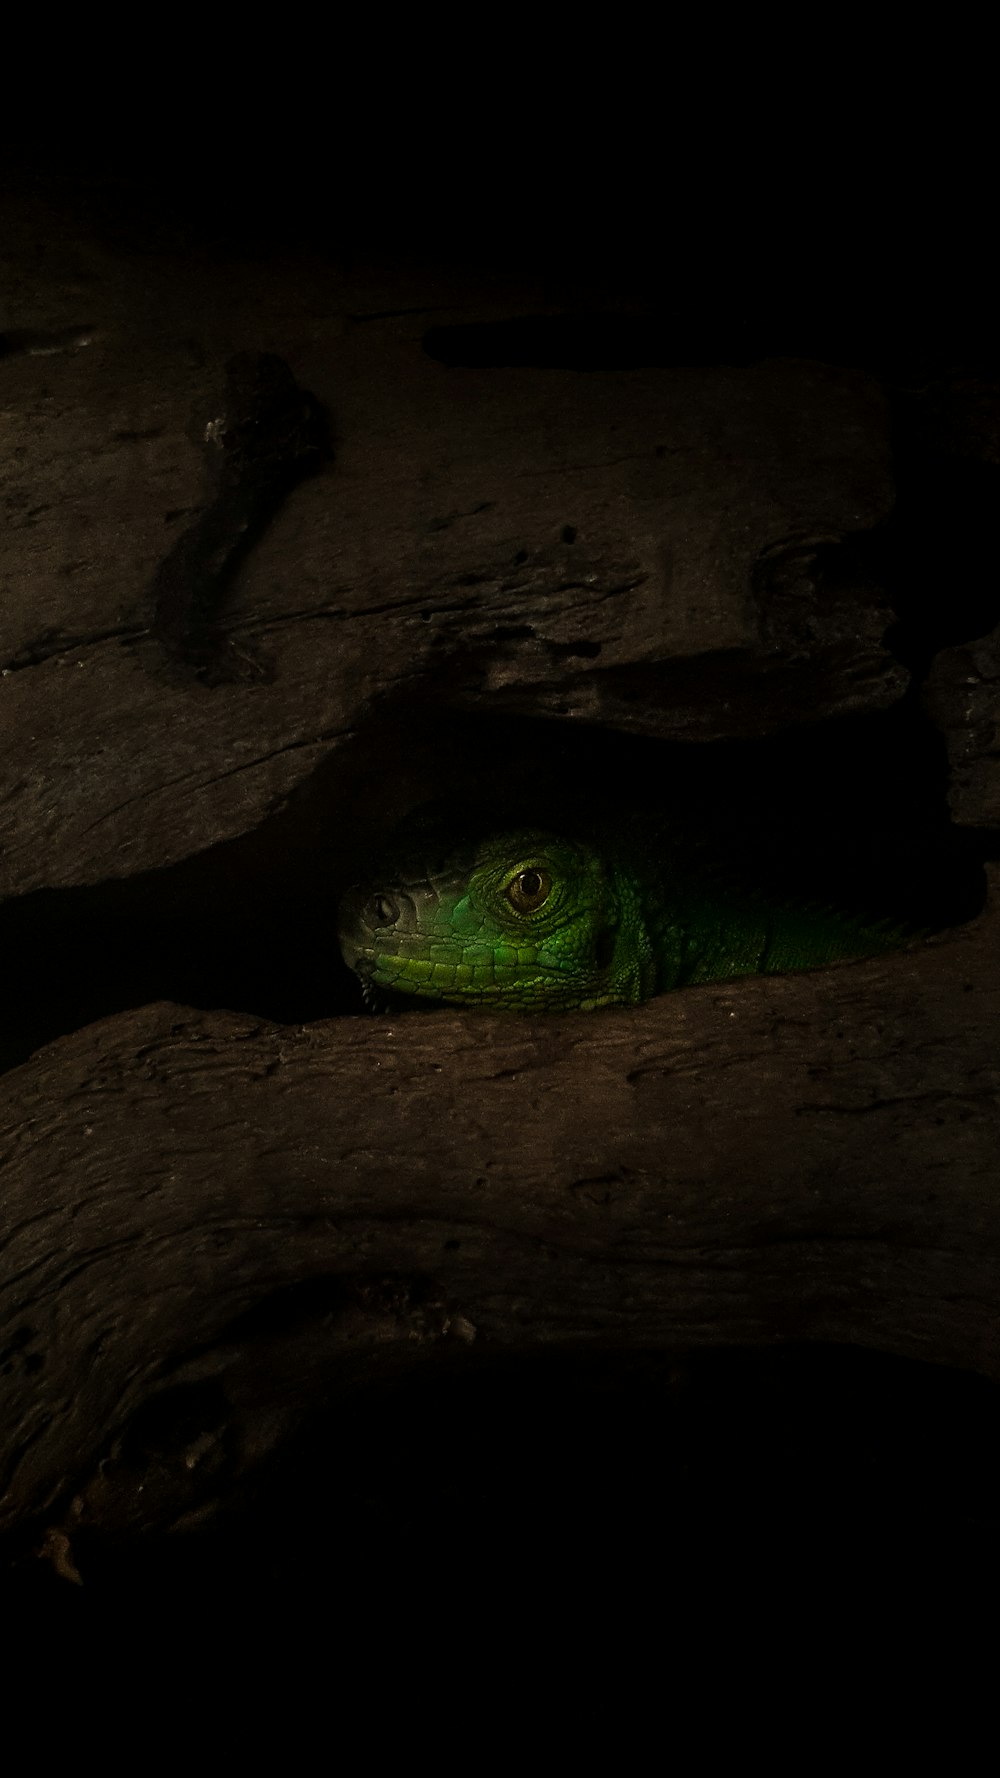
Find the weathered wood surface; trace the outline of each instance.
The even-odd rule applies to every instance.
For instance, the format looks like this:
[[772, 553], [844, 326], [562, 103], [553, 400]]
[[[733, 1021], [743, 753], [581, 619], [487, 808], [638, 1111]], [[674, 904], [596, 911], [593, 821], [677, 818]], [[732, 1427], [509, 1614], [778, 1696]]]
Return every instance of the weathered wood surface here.
[[946, 740], [950, 767], [949, 802], [954, 820], [969, 827], [1000, 830], [1000, 626], [984, 637], [941, 651], [934, 660], [922, 694], [925, 707]]
[[[3, 1526], [35, 1514], [90, 1482], [136, 1411], [179, 1380], [215, 1379], [221, 1420], [244, 1423], [247, 1453], [293, 1421], [304, 1400], [384, 1355], [413, 1364], [457, 1342], [471, 1354], [557, 1343], [633, 1349], [805, 1340], [844, 1342], [1000, 1375], [1000, 953], [996, 905], [962, 933], [896, 955], [795, 978], [752, 980], [683, 992], [620, 1015], [529, 1020], [450, 1014], [281, 1027], [159, 1004], [88, 1028], [49, 1047], [2, 1082], [3, 1240], [0, 1249], [0, 1380], [5, 1460]], [[322, 1308], [302, 1348], [246, 1331], [284, 1291], [319, 1288]]]
[[[46, 959], [122, 929], [154, 950], [176, 903], [207, 933], [278, 878], [287, 910], [311, 893], [323, 916], [366, 828], [432, 790], [445, 763], [462, 791], [508, 763], [488, 716], [577, 718], [545, 729], [556, 749], [588, 723], [660, 739], [732, 739], [899, 703], [909, 676], [886, 642], [891, 612], [864, 542], [893, 512], [893, 469], [884, 390], [872, 376], [810, 361], [587, 371], [447, 365], [424, 349], [426, 331], [560, 311], [538, 278], [236, 251], [216, 253], [89, 221], [74, 195], [39, 189], [0, 229], [0, 896], [26, 917], [8, 928], [43, 1001]], [[805, 1340], [842, 1342], [1000, 1375], [999, 929], [996, 896], [974, 926], [901, 955], [808, 976], [697, 989], [621, 1015], [528, 1021], [442, 1014], [289, 1026], [158, 1003], [76, 1031], [0, 1082], [0, 1526], [9, 1531], [53, 1514], [114, 1529], [174, 1524], [256, 1465], [320, 1401], [394, 1368], [550, 1348], [658, 1349]], [[224, 365], [236, 350], [277, 353], [333, 418], [334, 461], [292, 495], [244, 565], [220, 616], [227, 640], [251, 665], [246, 682], [206, 686], [151, 635], [156, 567], [212, 497], [202, 456]], [[997, 631], [937, 653], [922, 698], [949, 751], [952, 811], [989, 853], [1000, 808]], [[166, 1437], [167, 1482], [156, 1486], [137, 1424], [186, 1389], [206, 1392], [194, 1442]], [[945, 449], [995, 462], [996, 405], [957, 396]], [[955, 595], [946, 524], [936, 541], [942, 607]], [[81, 993], [67, 1022], [94, 1016]]]
[[[900, 696], [908, 676], [885, 646], [886, 598], [849, 552], [831, 575], [816, 560], [886, 517], [894, 496], [885, 392], [864, 372], [807, 362], [589, 372], [443, 366], [422, 349], [427, 327], [511, 317], [548, 306], [530, 276], [498, 288], [468, 272], [216, 256], [107, 238], [45, 192], [4, 221], [0, 305], [9, 349], [0, 358], [0, 491], [4, 540], [0, 597], [0, 894], [93, 883], [165, 865], [250, 830], [361, 726], [386, 695], [422, 681], [456, 704], [586, 718], [647, 733], [694, 738], [754, 733], [792, 719], [883, 707]], [[264, 668], [264, 679], [210, 688], [170, 668], [150, 632], [156, 566], [209, 499], [202, 456], [224, 363], [235, 350], [277, 352], [332, 417], [335, 461], [294, 494], [248, 560], [222, 616], [228, 642]], [[27, 276], [44, 241], [45, 281]]]

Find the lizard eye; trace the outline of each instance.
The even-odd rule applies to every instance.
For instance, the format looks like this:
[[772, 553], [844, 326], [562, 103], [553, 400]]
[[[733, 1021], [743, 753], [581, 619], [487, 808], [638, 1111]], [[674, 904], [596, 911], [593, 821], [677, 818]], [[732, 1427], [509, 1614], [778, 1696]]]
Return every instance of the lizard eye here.
[[548, 872], [538, 866], [523, 871], [511, 881], [505, 892], [507, 900], [517, 913], [530, 913], [542, 906], [552, 889], [552, 879]]

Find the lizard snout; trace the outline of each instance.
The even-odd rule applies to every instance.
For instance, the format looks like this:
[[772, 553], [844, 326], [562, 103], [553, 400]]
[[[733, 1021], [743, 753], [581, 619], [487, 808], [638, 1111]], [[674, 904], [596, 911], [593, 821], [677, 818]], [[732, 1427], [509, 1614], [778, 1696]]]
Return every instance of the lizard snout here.
[[372, 889], [370, 882], [365, 885], [355, 885], [346, 891], [340, 903], [338, 925], [342, 948], [349, 947], [352, 952], [369, 947], [378, 935], [380, 940], [386, 938], [393, 930], [403, 933], [415, 922], [415, 912], [409, 899], [390, 889]]

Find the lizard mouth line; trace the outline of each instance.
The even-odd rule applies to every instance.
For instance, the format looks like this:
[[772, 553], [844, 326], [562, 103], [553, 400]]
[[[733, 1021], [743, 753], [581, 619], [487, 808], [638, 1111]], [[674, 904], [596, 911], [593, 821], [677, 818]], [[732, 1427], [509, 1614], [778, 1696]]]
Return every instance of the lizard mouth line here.
[[[549, 986], [565, 983], [568, 972], [564, 965], [534, 961], [518, 973], [508, 966], [489, 965], [497, 971], [495, 979], [444, 982], [411, 974], [411, 964], [424, 961], [419, 958], [409, 959], [404, 952], [381, 953], [366, 947], [351, 948], [349, 964], [359, 979], [366, 1005], [374, 1005], [382, 995], [390, 995], [402, 1001], [416, 997], [439, 1001], [445, 998], [480, 1002], [492, 998], [509, 999], [512, 988], [530, 987], [532, 983], [544, 982]], [[450, 969], [469, 968], [467, 960], [457, 956], [453, 962], [437, 958], [437, 963]]]

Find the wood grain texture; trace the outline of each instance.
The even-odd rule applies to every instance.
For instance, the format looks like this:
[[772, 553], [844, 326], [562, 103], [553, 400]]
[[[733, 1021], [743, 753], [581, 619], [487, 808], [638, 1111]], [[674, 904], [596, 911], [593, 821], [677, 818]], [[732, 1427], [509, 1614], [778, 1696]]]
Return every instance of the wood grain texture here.
[[[284, 1429], [318, 1382], [356, 1373], [359, 1353], [418, 1363], [456, 1340], [482, 1352], [557, 1344], [647, 1349], [811, 1339], [851, 1343], [1000, 1376], [998, 1172], [1000, 971], [996, 905], [969, 929], [902, 954], [798, 977], [751, 980], [679, 993], [626, 1013], [533, 1021], [442, 1013], [288, 1028], [159, 1005], [95, 1025], [51, 1046], [2, 1082], [4, 1236], [0, 1260], [0, 1374], [7, 1460], [2, 1523], [8, 1527], [86, 1483], [139, 1408], [180, 1379], [215, 1379], [221, 1418], [244, 1419], [248, 1463], [270, 1415]], [[319, 1290], [323, 1310], [301, 1348], [251, 1338], [254, 1312], [302, 1287]]]
[[[885, 707], [900, 697], [908, 676], [884, 645], [889, 616], [883, 593], [848, 561], [834, 593], [818, 583], [813, 555], [883, 521], [893, 505], [893, 475], [885, 394], [876, 379], [854, 369], [780, 359], [750, 365], [599, 370], [443, 367], [422, 349], [426, 329], [516, 316], [546, 306], [529, 276], [497, 290], [469, 272], [244, 256], [199, 256], [160, 241], [139, 260], [122, 240], [103, 237], [53, 196], [8, 210], [0, 266], [0, 302], [17, 349], [0, 358], [0, 479], [4, 548], [0, 633], [0, 895], [94, 883], [161, 867], [252, 829], [363, 725], [379, 702], [420, 677], [458, 705], [589, 719], [642, 733], [694, 739], [758, 733], [797, 718]], [[229, 648], [250, 654], [271, 682], [205, 687], [172, 670], [152, 635], [157, 567], [210, 499], [201, 452], [232, 351], [277, 353], [332, 419], [334, 463], [294, 493], [246, 562], [219, 621]], [[53, 239], [44, 289], [24, 282], [39, 229]], [[754, 567], [791, 539], [798, 554], [778, 586]]]
[[1000, 627], [969, 643], [942, 650], [933, 661], [923, 692], [924, 705], [946, 741], [950, 768], [949, 802], [954, 820], [970, 827], [1000, 829]]
[[[369, 837], [443, 780], [464, 795], [510, 771], [509, 732], [532, 727], [519, 771], [550, 753], [661, 741], [757, 740], [849, 714], [919, 713], [907, 690], [914, 661], [934, 759], [914, 828], [950, 800], [971, 854], [997, 856], [999, 636], [991, 598], [992, 482], [932, 514], [943, 463], [996, 466], [996, 389], [913, 381], [918, 418], [900, 426], [876, 374], [805, 358], [698, 364], [660, 311], [645, 320], [658, 361], [622, 369], [462, 360], [461, 330], [569, 310], [578, 344], [596, 307], [629, 309], [616, 263], [602, 298], [581, 284], [568, 302], [518, 263], [498, 277], [450, 263], [258, 250], [250, 235], [221, 249], [120, 211], [99, 224], [70, 184], [16, 189], [0, 225], [0, 897], [9, 912], [5, 1017], [22, 1028], [22, 1056], [47, 1033], [82, 1025], [0, 1080], [0, 1529], [13, 1540], [47, 1533], [71, 1564], [74, 1526], [125, 1536], [192, 1522], [280, 1450], [316, 1407], [418, 1366], [475, 1368], [495, 1354], [657, 1353], [798, 1341], [849, 1345], [1000, 1377], [1000, 924], [995, 867], [986, 912], [968, 927], [899, 954], [809, 975], [711, 985], [617, 1014], [529, 1020], [452, 1013], [285, 1024], [158, 999], [287, 1011], [262, 993], [303, 923], [306, 970], [330, 978], [332, 901]], [[266, 670], [245, 683], [199, 684], [154, 637], [156, 570], [212, 502], [202, 454], [225, 364], [235, 352], [275, 354], [332, 420], [333, 461], [282, 505], [214, 613], [229, 647]], [[913, 456], [900, 556], [892, 426]], [[862, 755], [877, 797], [887, 752]], [[890, 591], [910, 641], [894, 655]], [[829, 722], [833, 786], [845, 726]], [[223, 926], [234, 957], [210, 973]], [[255, 896], [277, 912], [240, 925]], [[185, 967], [157, 980], [160, 948]], [[93, 1024], [97, 1010], [157, 1000]]]

